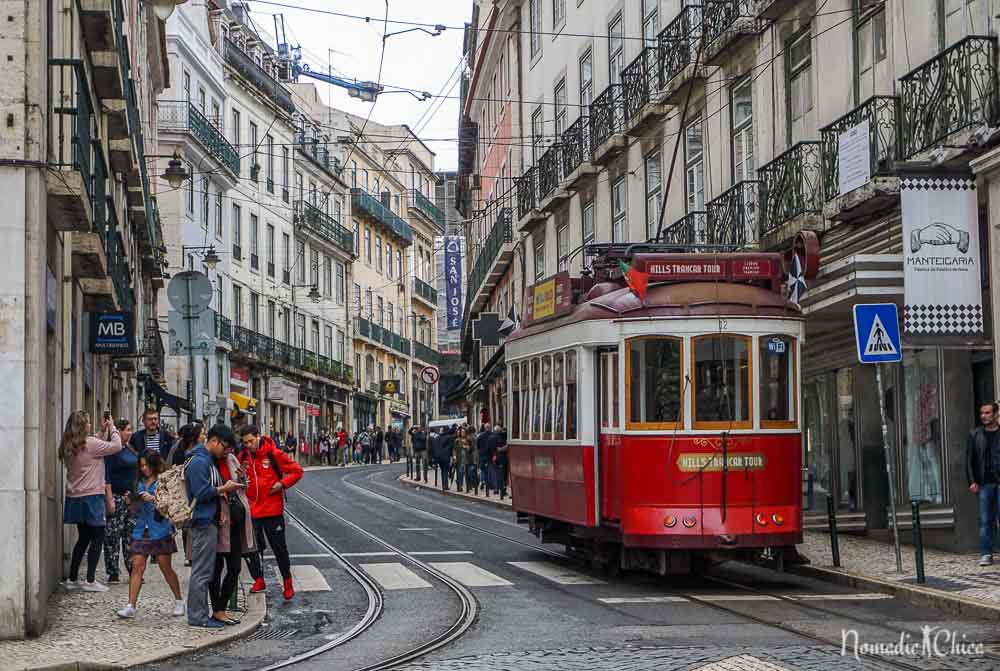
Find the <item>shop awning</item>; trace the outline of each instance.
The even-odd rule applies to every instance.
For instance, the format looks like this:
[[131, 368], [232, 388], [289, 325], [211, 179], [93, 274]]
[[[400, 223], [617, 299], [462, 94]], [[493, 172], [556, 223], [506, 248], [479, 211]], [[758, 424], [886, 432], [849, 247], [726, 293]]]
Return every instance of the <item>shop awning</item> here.
[[257, 400], [251, 397], [235, 392], [231, 392], [230, 398], [239, 410], [245, 412], [253, 411], [257, 404]]
[[853, 305], [861, 303], [886, 302], [903, 302], [903, 260], [901, 254], [854, 254], [842, 258], [823, 267], [807, 290], [801, 302], [803, 313], [813, 318], [820, 316], [827, 319], [852, 320]]
[[164, 406], [171, 407], [179, 416], [182, 411], [190, 416], [193, 411], [192, 405], [188, 399], [171, 394], [160, 385], [149, 375], [143, 374], [138, 378], [144, 386], [147, 407], [154, 407], [158, 410]]

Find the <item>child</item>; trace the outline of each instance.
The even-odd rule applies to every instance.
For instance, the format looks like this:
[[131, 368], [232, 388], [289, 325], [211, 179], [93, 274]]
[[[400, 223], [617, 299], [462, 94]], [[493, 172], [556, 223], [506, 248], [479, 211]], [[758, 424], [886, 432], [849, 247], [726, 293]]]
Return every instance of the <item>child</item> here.
[[123, 618], [134, 618], [137, 612], [136, 606], [148, 557], [154, 555], [162, 573], [175, 598], [174, 616], [183, 616], [185, 612], [185, 603], [182, 597], [178, 578], [171, 565], [172, 555], [177, 552], [173, 525], [157, 512], [154, 503], [158, 476], [166, 470], [166, 464], [162, 456], [156, 450], [147, 450], [140, 456], [139, 465], [141, 476], [137, 488], [137, 497], [141, 504], [137, 514], [132, 538], [133, 566], [129, 583], [129, 601], [125, 608], [118, 611], [118, 615]]

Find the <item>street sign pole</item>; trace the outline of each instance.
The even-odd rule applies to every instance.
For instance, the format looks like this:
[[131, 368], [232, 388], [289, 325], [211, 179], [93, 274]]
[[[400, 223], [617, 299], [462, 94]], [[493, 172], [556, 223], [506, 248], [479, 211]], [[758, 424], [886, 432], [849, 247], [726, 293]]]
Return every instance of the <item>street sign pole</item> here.
[[886, 461], [886, 468], [889, 484], [890, 502], [889, 509], [893, 535], [897, 574], [902, 574], [901, 548], [900, 543], [897, 516], [895, 505], [896, 499], [896, 484], [894, 462], [894, 454], [889, 441], [884, 399], [883, 385], [880, 365], [876, 364], [875, 371], [880, 413], [882, 438]]

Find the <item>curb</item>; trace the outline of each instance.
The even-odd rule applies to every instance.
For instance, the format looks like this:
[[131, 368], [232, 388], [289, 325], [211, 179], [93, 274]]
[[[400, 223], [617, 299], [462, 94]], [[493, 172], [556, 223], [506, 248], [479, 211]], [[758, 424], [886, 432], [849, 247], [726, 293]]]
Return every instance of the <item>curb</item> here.
[[446, 496], [464, 499], [508, 511], [512, 511], [512, 504], [509, 498], [503, 501], [488, 499], [471, 494], [454, 490], [443, 491], [438, 487], [418, 481], [412, 480], [404, 474], [399, 476], [398, 481], [405, 485], [418, 489], [435, 492], [441, 495]]
[[829, 568], [802, 565], [790, 567], [786, 570], [792, 573], [856, 589], [886, 593], [918, 606], [935, 608], [956, 616], [970, 617], [1000, 622], [1000, 605], [994, 605], [978, 600], [959, 597], [935, 589], [913, 585], [906, 585]]

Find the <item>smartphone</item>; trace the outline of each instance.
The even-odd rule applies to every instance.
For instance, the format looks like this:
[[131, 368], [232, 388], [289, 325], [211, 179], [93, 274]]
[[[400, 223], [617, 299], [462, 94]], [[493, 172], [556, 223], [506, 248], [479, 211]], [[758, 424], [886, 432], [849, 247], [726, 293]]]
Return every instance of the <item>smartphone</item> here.
[[112, 419], [112, 413], [109, 411], [104, 411], [103, 416], [105, 421], [108, 421]]

